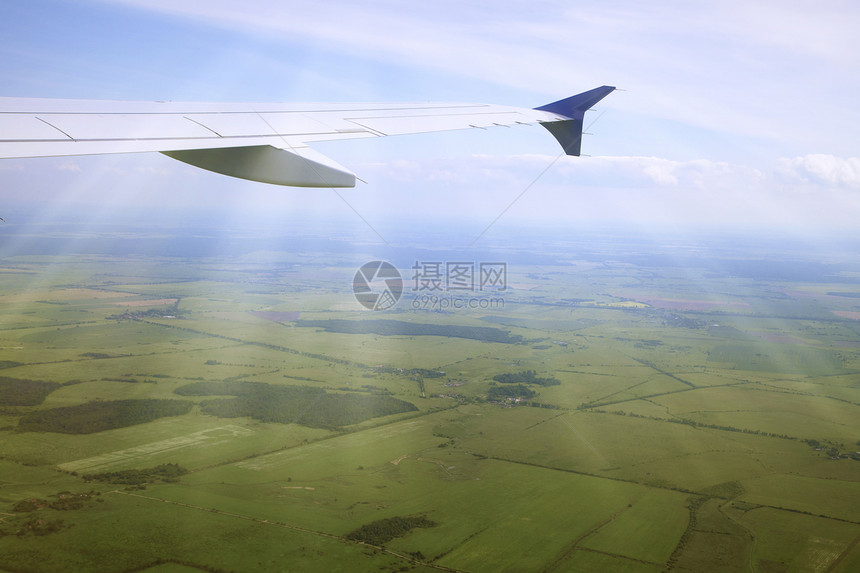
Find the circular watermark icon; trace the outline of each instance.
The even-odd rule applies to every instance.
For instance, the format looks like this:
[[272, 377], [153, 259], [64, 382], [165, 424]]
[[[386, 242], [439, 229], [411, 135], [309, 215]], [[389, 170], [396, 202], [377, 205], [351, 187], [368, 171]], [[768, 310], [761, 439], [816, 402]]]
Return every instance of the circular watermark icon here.
[[397, 268], [385, 261], [371, 261], [361, 266], [356, 272], [353, 282], [353, 290], [356, 300], [366, 308], [372, 310], [386, 310], [394, 306], [400, 299], [403, 289], [403, 283], [401, 275]]

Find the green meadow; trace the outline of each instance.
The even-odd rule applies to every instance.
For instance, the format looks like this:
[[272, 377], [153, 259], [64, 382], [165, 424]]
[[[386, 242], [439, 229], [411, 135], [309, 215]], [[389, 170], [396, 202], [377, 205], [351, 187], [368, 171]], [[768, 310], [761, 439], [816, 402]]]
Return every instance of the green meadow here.
[[[247, 259], [20, 255], [0, 262], [0, 567], [4, 571], [455, 571], [761, 571], [855, 571], [860, 564], [860, 323], [846, 316], [860, 305], [857, 282], [734, 276], [699, 267], [682, 269], [609, 257], [604, 265], [564, 252], [553, 265], [510, 265], [504, 309], [413, 310], [408, 289], [396, 310], [380, 313], [360, 310], [349, 289], [356, 265], [320, 255], [300, 266]], [[379, 547], [347, 538], [364, 525], [396, 518], [424, 518], [435, 525], [401, 532]], [[133, 485], [90, 479], [90, 475], [158, 467], [175, 463], [188, 471], [179, 477]], [[503, 382], [533, 370], [521, 399]]]

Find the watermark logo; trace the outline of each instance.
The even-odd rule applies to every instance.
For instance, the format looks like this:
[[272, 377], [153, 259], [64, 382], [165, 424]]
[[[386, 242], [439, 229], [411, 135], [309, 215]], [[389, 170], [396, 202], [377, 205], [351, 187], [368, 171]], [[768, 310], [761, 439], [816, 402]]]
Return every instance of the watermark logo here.
[[[507, 264], [503, 262], [478, 262], [464, 261], [446, 262], [436, 261], [428, 262], [416, 261], [412, 268], [412, 290], [415, 294], [410, 307], [415, 310], [448, 311], [458, 309], [495, 309], [504, 308], [504, 298], [488, 296], [490, 292], [499, 293], [507, 290]], [[396, 305], [403, 293], [403, 281], [400, 273], [392, 264], [382, 261], [372, 261], [359, 268], [354, 277], [353, 291], [357, 300], [366, 308], [373, 310], [387, 310]], [[468, 292], [481, 294], [481, 296], [467, 296]]]
[[397, 268], [385, 261], [372, 261], [363, 265], [356, 271], [353, 282], [353, 290], [356, 300], [366, 308], [372, 310], [386, 310], [394, 306], [400, 299], [403, 289], [403, 280]]

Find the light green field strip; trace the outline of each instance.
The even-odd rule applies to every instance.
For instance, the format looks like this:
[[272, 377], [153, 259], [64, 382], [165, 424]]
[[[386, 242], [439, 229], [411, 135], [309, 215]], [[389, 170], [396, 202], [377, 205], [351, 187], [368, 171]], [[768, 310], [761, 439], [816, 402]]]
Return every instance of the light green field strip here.
[[253, 434], [252, 430], [233, 425], [228, 425], [197, 432], [183, 436], [146, 444], [132, 448], [112, 452], [96, 456], [64, 463], [58, 466], [61, 470], [92, 473], [105, 470], [118, 465], [126, 465], [131, 461], [135, 461], [156, 454], [171, 452], [193, 447], [211, 447], [228, 442], [231, 438]]

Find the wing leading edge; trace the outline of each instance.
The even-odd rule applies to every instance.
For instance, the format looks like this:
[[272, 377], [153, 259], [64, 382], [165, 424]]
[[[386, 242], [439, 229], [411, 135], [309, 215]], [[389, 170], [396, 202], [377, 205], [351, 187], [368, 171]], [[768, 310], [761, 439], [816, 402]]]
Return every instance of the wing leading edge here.
[[604, 86], [586, 92], [533, 109], [484, 104], [224, 104], [0, 98], [0, 158], [40, 157], [159, 151], [173, 158], [201, 168], [235, 177], [279, 185], [310, 187], [354, 187], [355, 174], [307, 146], [313, 142], [523, 124], [541, 124], [551, 132], [568, 155], [580, 155], [584, 113], [616, 88]]

